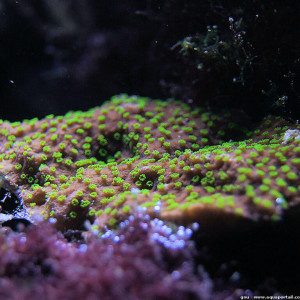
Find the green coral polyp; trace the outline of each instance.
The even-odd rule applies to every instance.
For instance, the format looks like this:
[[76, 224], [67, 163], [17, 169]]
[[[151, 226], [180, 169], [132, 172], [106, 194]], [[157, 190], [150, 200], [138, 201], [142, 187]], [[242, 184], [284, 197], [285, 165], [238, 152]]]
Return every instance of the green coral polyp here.
[[[113, 97], [111, 101], [88, 112], [71, 112], [62, 117], [47, 116], [47, 120], [34, 120], [34, 126], [29, 128], [27, 123], [10, 123], [5, 121], [0, 124], [0, 138], [4, 149], [0, 156], [0, 174], [17, 187], [24, 197], [25, 207], [29, 210], [42, 206], [43, 215], [47, 218], [64, 214], [64, 222], [80, 220], [98, 218], [98, 224], [113, 226], [120, 220], [133, 211], [137, 204], [142, 205], [153, 211], [157, 201], [161, 201], [161, 217], [173, 219], [194, 216], [190, 221], [195, 221], [198, 217], [188, 211], [196, 206], [204, 210], [210, 208], [252, 218], [280, 216], [281, 212], [275, 199], [289, 199], [280, 202], [280, 207], [287, 209], [295, 204], [299, 196], [299, 140], [291, 139], [284, 140], [285, 131], [294, 127], [277, 118], [267, 118], [259, 128], [251, 132], [230, 121], [231, 115], [225, 113], [218, 115], [207, 112], [203, 109], [190, 110], [189, 106], [178, 101], [152, 101], [146, 98], [123, 95]], [[233, 141], [228, 142], [225, 138], [234, 130], [246, 139], [239, 142]], [[44, 203], [40, 198], [44, 195]], [[31, 192], [31, 198], [26, 195]]]

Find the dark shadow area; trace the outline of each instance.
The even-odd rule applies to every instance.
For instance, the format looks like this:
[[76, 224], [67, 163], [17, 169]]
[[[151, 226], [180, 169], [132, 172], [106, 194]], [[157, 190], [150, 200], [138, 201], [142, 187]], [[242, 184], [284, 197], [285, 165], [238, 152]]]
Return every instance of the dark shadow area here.
[[19, 211], [23, 208], [22, 207], [21, 203], [18, 197], [13, 193], [2, 187], [0, 190], [0, 202], [1, 212], [7, 214], [13, 214], [17, 211]]
[[[291, 210], [281, 221], [275, 222], [257, 222], [250, 228], [241, 232], [230, 232], [215, 236], [203, 234], [194, 236], [198, 247], [203, 253], [199, 258], [199, 263], [205, 262], [205, 266], [207, 270], [213, 278], [226, 278], [229, 280], [238, 282], [240, 287], [254, 290], [258, 287], [268, 288], [276, 290], [284, 294], [292, 294], [296, 295], [300, 293], [300, 287], [298, 283], [300, 263], [299, 259], [300, 247], [300, 242], [299, 233], [300, 227], [298, 218], [299, 214], [299, 207]], [[240, 274], [234, 276], [233, 273]]]
[[18, 197], [13, 193], [2, 187], [0, 190], [0, 213], [6, 215], [7, 219], [6, 217], [1, 223], [1, 227], [10, 227], [12, 230], [17, 231], [23, 231], [25, 227], [29, 226], [32, 223], [25, 217], [27, 216], [23, 207], [23, 205]]
[[1, 0], [0, 5], [1, 18], [0, 25], [0, 92], [2, 107], [0, 117], [4, 119], [17, 120], [36, 117], [43, 117], [48, 114], [63, 114], [70, 110], [85, 110], [98, 105], [115, 94], [126, 93], [165, 99], [172, 97], [212, 108], [242, 109], [251, 119], [258, 120], [272, 112], [294, 120], [299, 118], [299, 42], [297, 29], [299, 1], [293, 0], [287, 3], [278, 0], [266, 1], [246, 0], [242, 1], [212, 0], [183, 2], [179, 0], [157, 1], [126, 0], [121, 3], [90, 0], [78, 1], [17, 1]]
[[12, 229], [12, 230], [16, 232], [20, 232], [24, 231], [24, 227], [25, 228], [32, 224], [31, 222], [26, 219], [25, 219], [14, 218], [10, 220], [2, 223], [2, 227], [8, 227]]

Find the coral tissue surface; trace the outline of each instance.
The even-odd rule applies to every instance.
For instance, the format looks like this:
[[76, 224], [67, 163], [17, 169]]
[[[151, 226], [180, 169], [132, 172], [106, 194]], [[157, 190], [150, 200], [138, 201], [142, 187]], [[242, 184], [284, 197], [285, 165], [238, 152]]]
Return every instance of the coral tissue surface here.
[[[23, 218], [31, 222], [40, 219], [51, 220], [60, 229], [80, 229], [87, 220], [96, 228], [113, 227], [133, 213], [139, 206], [146, 207], [150, 215], [179, 224], [188, 224], [198, 221], [206, 228], [228, 226], [261, 220], [278, 220], [288, 210], [298, 205], [300, 200], [299, 169], [300, 138], [299, 127], [276, 117], [267, 117], [253, 129], [233, 122], [230, 112], [214, 112], [199, 108], [193, 108], [186, 104], [172, 100], [165, 102], [136, 96], [118, 95], [99, 107], [83, 112], [70, 112], [63, 116], [50, 115], [41, 120], [35, 119], [18, 122], [0, 121], [0, 173], [2, 192], [5, 196], [1, 206], [1, 219]], [[4, 203], [13, 199], [14, 206]]]

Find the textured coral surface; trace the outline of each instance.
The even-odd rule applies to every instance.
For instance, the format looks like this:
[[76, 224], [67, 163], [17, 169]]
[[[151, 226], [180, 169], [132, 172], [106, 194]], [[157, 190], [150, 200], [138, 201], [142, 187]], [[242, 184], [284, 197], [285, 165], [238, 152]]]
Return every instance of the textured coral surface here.
[[241, 295], [247, 295], [246, 289], [237, 288], [237, 281], [213, 280], [204, 270], [202, 266], [197, 269], [193, 257], [196, 248], [190, 238], [193, 230], [180, 228], [174, 232], [161, 221], [157, 219], [150, 221], [149, 216], [143, 214], [125, 222], [120, 230], [113, 232], [109, 231], [100, 239], [96, 238], [88, 242], [68, 243], [61, 234], [57, 234], [48, 224], [42, 223], [22, 233], [6, 232], [1, 228], [0, 233], [0, 299], [43, 299], [47, 300], [62, 299], [123, 299], [127, 300], [150, 299], [200, 299], [204, 300], [215, 299], [236, 299]]
[[[2, 189], [6, 194], [6, 202], [15, 197], [16, 209], [11, 213], [32, 221], [38, 216], [49, 219], [62, 229], [80, 229], [86, 220], [98, 227], [113, 226], [133, 212], [137, 206], [147, 207], [150, 215], [183, 224], [201, 221], [202, 226], [230, 226], [242, 221], [264, 219], [279, 220], [285, 210], [298, 204], [300, 200], [299, 169], [300, 160], [299, 133], [297, 127], [278, 118], [268, 117], [252, 131], [231, 121], [233, 117], [229, 112], [214, 113], [200, 108], [194, 108], [177, 101], [164, 102], [135, 96], [120, 95], [101, 106], [86, 112], [70, 112], [64, 116], [49, 116], [41, 120], [35, 119], [12, 123], [1, 120], [0, 131], [1, 150], [0, 161], [0, 172]], [[2, 204], [2, 214], [9, 210]]]

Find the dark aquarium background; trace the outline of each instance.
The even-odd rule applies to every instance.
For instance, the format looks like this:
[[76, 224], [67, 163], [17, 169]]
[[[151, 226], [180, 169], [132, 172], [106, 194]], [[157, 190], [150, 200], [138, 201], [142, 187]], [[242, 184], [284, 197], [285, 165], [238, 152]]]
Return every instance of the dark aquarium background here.
[[249, 0], [245, 1], [219, 0], [186, 1], [178, 0], [156, 1], [125, 0], [121, 1], [75, 0], [26, 0], [20, 1], [0, 0], [0, 76], [1, 118], [15, 120], [44, 116], [51, 113], [62, 114], [70, 110], [83, 110], [99, 105], [114, 94], [125, 93], [164, 99], [172, 97], [216, 109], [223, 107], [241, 109], [252, 119], [257, 120], [273, 112], [294, 120], [299, 119], [299, 42], [298, 33], [299, 1], [263, 1]]

